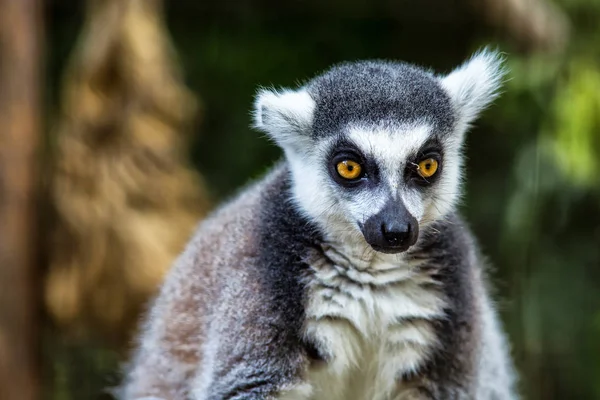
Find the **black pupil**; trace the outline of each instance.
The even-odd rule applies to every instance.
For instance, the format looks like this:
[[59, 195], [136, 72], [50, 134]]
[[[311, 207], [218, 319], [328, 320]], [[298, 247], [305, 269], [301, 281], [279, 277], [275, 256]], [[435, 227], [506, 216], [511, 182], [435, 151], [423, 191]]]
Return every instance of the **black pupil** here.
[[425, 166], [425, 167], [428, 171], [431, 167], [431, 163], [426, 163]]
[[349, 172], [352, 172], [354, 168], [354, 166], [352, 165], [347, 165], [347, 168]]

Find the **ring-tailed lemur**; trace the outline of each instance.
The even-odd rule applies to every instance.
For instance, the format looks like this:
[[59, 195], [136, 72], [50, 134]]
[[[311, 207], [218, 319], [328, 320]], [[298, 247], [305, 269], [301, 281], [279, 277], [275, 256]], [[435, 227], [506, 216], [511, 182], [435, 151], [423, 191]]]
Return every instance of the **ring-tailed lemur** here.
[[446, 77], [400, 62], [372, 61], [340, 64], [295, 90], [260, 90], [255, 102], [255, 127], [266, 133], [283, 149], [286, 159], [204, 221], [168, 275], [141, 334], [141, 343], [128, 374], [122, 395], [127, 399], [315, 399], [324, 400], [443, 399], [515, 400], [513, 371], [506, 340], [488, 293], [483, 263], [472, 235], [455, 212], [462, 172], [461, 146], [468, 126], [495, 97], [503, 76], [500, 56], [484, 49]]

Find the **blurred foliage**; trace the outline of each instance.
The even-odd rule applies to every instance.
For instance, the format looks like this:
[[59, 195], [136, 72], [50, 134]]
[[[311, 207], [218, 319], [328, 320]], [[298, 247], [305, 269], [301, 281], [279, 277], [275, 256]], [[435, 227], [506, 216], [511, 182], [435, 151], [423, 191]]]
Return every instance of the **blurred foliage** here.
[[[410, 2], [352, 0], [325, 2], [284, 2], [244, 0], [236, 3], [179, 1], [167, 3], [168, 24], [189, 84], [202, 100], [204, 117], [191, 152], [195, 165], [203, 173], [215, 198], [222, 199], [262, 172], [281, 155], [278, 149], [249, 128], [251, 100], [257, 85], [288, 86], [317, 73], [334, 62], [364, 58], [397, 58], [447, 71], [483, 43], [497, 43], [507, 54], [511, 75], [503, 95], [468, 135], [466, 197], [462, 210], [494, 266], [493, 275], [500, 299], [498, 303], [512, 342], [521, 377], [521, 389], [527, 399], [600, 399], [600, 182], [600, 8], [600, 0], [561, 0], [557, 2], [572, 22], [570, 43], [566, 52], [552, 55], [517, 53], [515, 43], [504, 41], [499, 33], [482, 27], [475, 15], [458, 2]], [[49, 332], [49, 347], [55, 346], [60, 357], [47, 369], [56, 389], [48, 398], [61, 399], [99, 398], [100, 389], [115, 379], [116, 358], [109, 363], [104, 352], [85, 345], [77, 347], [62, 344], [59, 336]], [[49, 110], [55, 102], [58, 78], [81, 23], [81, 10], [57, 1], [50, 9]], [[87, 377], [61, 375], [62, 362], [90, 365]]]
[[576, 183], [585, 186], [599, 185], [598, 172], [600, 168], [600, 134], [600, 68], [592, 63], [575, 60], [569, 67], [567, 80], [558, 85], [551, 111], [551, 126], [546, 128], [550, 132], [546, 132], [552, 142], [552, 150], [557, 162], [563, 173]]
[[[573, 24], [572, 42], [566, 54], [556, 57], [537, 55], [526, 57], [512, 57], [510, 63], [512, 74], [504, 96], [487, 122], [520, 138], [514, 140], [512, 170], [507, 193], [496, 193], [504, 204], [498, 202], [503, 228], [497, 250], [488, 247], [508, 289], [504, 298], [511, 301], [505, 305], [505, 316], [521, 372], [523, 392], [531, 399], [600, 399], [598, 380], [600, 376], [600, 332], [597, 322], [600, 311], [600, 179], [598, 173], [600, 154], [600, 28], [596, 22], [600, 16], [599, 1], [566, 0], [561, 3], [568, 12]], [[473, 220], [477, 221], [475, 195], [469, 206]]]

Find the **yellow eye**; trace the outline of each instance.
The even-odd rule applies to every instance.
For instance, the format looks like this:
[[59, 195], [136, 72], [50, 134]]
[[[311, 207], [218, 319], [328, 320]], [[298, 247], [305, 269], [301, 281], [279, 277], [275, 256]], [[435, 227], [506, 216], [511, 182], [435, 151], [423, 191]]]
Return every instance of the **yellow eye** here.
[[361, 174], [362, 168], [360, 164], [356, 162], [350, 160], [346, 160], [337, 164], [336, 168], [339, 175], [343, 178], [349, 180], [353, 180], [358, 178]]
[[424, 178], [428, 178], [434, 175], [436, 172], [438, 168], [438, 161], [432, 158], [430, 158], [420, 161], [418, 165], [417, 171], [420, 176]]

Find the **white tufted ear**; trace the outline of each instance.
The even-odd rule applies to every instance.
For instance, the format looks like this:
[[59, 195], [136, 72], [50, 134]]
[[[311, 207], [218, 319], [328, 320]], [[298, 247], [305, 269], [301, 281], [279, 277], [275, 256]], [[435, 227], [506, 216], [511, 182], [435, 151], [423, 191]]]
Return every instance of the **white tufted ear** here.
[[472, 58], [446, 76], [441, 78], [442, 85], [450, 96], [456, 111], [459, 115], [459, 124], [464, 129], [499, 95], [498, 91], [502, 84], [506, 71], [503, 67], [503, 57], [497, 52], [484, 49], [471, 56]]
[[293, 148], [297, 150], [310, 139], [310, 130], [312, 125], [315, 102], [305, 89], [300, 89], [296, 91], [286, 89], [279, 91], [262, 89], [257, 93], [254, 105], [254, 127], [266, 133], [283, 148]]

